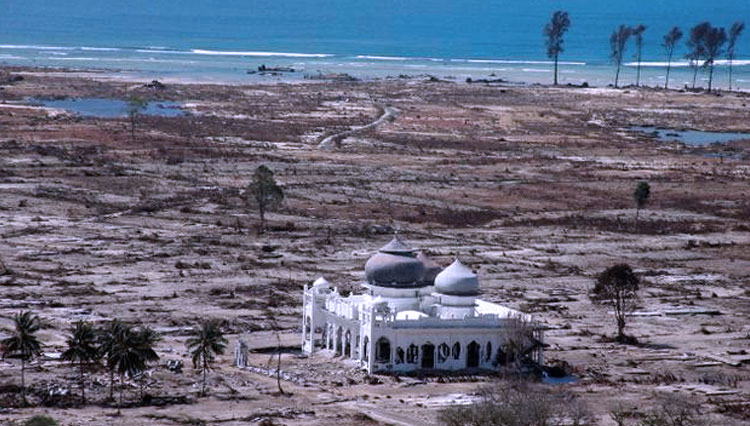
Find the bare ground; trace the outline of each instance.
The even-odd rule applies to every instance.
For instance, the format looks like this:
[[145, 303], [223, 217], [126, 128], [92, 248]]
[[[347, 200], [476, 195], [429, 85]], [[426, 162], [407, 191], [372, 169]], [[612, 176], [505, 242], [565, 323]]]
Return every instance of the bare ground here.
[[[590, 403], [602, 424], [612, 424], [607, 412], [618, 402], [649, 408], [661, 393], [687, 397], [721, 425], [748, 418], [750, 394], [750, 164], [750, 140], [700, 148], [660, 143], [625, 129], [632, 124], [720, 131], [750, 131], [749, 98], [740, 94], [707, 95], [644, 89], [595, 89], [469, 85], [412, 80], [359, 83], [326, 82], [248, 86], [172, 85], [161, 91], [133, 83], [98, 80], [65, 73], [6, 69], [25, 80], [0, 87], [0, 236], [0, 255], [9, 271], [0, 278], [0, 327], [9, 328], [11, 314], [30, 308], [42, 318], [45, 358], [32, 364], [27, 377], [34, 405], [48, 399], [49, 407], [18, 408], [19, 364], [6, 358], [0, 368], [0, 419], [23, 419], [43, 411], [70, 425], [246, 424], [267, 419], [284, 424], [433, 424], [440, 407], [463, 398], [494, 377], [411, 378], [367, 377], [352, 364], [324, 353], [305, 360], [290, 350], [283, 355], [284, 389], [294, 395], [278, 396], [274, 379], [259, 372], [233, 368], [231, 350], [240, 335], [259, 351], [250, 359], [254, 367], [268, 368], [270, 355], [262, 350], [276, 345], [271, 329], [277, 323], [287, 346], [298, 344], [302, 286], [323, 275], [344, 290], [358, 291], [365, 260], [397, 230], [444, 265], [457, 255], [479, 271], [485, 298], [530, 312], [549, 325], [547, 360], [568, 362], [580, 379], [567, 386]], [[76, 370], [53, 359], [63, 349], [68, 326], [78, 319], [100, 322], [115, 318], [156, 327], [163, 337], [157, 348], [163, 360], [153, 370], [146, 392], [158, 396], [185, 396], [188, 404], [124, 408], [121, 416], [103, 402], [108, 386], [105, 372], [90, 375], [92, 405], [76, 406]], [[174, 118], [143, 117], [134, 142], [124, 119], [79, 118], [63, 112], [22, 106], [26, 96], [126, 97], [132, 95], [183, 102], [191, 115]], [[641, 345], [612, 344], [614, 321], [606, 307], [592, 305], [587, 295], [596, 274], [616, 262], [628, 262], [643, 278], [640, 306], [627, 328]], [[223, 318], [231, 344], [210, 378], [211, 397], [197, 398], [198, 376], [191, 367], [184, 343], [191, 328], [206, 318]], [[271, 167], [287, 195], [283, 207], [270, 215], [270, 232], [257, 236], [255, 212], [246, 208], [240, 194], [260, 163]], [[398, 109], [398, 119], [343, 140], [334, 150], [316, 147], [325, 137], [373, 122], [382, 112], [380, 104]], [[631, 193], [639, 179], [650, 182], [653, 196], [636, 229]], [[171, 373], [163, 364], [173, 358], [186, 363], [182, 374]], [[128, 382], [125, 400], [136, 402], [139, 386]], [[58, 387], [68, 396], [42, 398]]]

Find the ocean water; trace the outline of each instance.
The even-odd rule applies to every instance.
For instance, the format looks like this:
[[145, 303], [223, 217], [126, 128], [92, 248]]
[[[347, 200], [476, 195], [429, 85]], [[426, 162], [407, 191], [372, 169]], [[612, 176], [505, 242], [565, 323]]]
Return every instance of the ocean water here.
[[[566, 36], [560, 78], [562, 83], [610, 84], [615, 70], [609, 62], [609, 35], [618, 24], [646, 24], [642, 79], [648, 84], [663, 84], [665, 55], [660, 44], [664, 34], [675, 24], [688, 33], [689, 27], [703, 20], [728, 28], [736, 19], [750, 21], [750, 0], [620, 0], [604, 2], [589, 0], [484, 0], [385, 0], [371, 1], [349, 0], [134, 0], [124, 1], [68, 0], [60, 3], [47, 0], [3, 0], [0, 4], [0, 60], [1, 64], [114, 69], [146, 77], [230, 81], [251, 81], [256, 79], [299, 78], [305, 74], [345, 72], [364, 78], [425, 74], [457, 78], [498, 78], [527, 82], [550, 82], [553, 68], [547, 57], [541, 30], [554, 10], [568, 10], [573, 24]], [[750, 91], [750, 33], [746, 33], [738, 41], [734, 85]], [[677, 65], [671, 78], [675, 87], [692, 81], [692, 74], [684, 60], [684, 39], [676, 52]], [[281, 77], [245, 74], [263, 64], [270, 66], [290, 66], [302, 71]], [[632, 82], [635, 74], [634, 59], [635, 47], [631, 44], [626, 55], [629, 61], [620, 77], [623, 84]], [[724, 88], [728, 82], [726, 62], [721, 60], [716, 67], [715, 84]], [[700, 73], [699, 85], [708, 75]]]

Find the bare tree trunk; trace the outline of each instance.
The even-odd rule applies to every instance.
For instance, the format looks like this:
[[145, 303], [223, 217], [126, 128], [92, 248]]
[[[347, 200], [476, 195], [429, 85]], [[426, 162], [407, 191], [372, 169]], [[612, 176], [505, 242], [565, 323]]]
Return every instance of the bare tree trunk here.
[[122, 373], [120, 376], [120, 388], [119, 395], [118, 410], [118, 414], [119, 414], [121, 409], [123, 396], [124, 380], [124, 376]]
[[80, 375], [81, 389], [81, 393], [82, 403], [85, 404], [86, 402], [85, 393], [84, 372], [84, 365], [83, 361], [80, 361]]
[[22, 363], [21, 375], [22, 387], [22, 399], [23, 405], [27, 405], [26, 393], [25, 380], [25, 359], [22, 355], [21, 359]]
[[712, 90], [712, 80], [714, 68], [714, 66], [713, 61], [710, 66], [709, 75], [708, 92], [710, 93]]
[[639, 48], [638, 56], [637, 71], [636, 87], [639, 87], [640, 85], [641, 64], [641, 49]]
[[113, 393], [114, 391], [114, 370], [112, 369], [110, 369], [110, 384], [109, 399], [110, 401], [114, 399]]
[[733, 60], [733, 55], [730, 55], [729, 58], [729, 83], [728, 90], [731, 91], [732, 91], [732, 80]]
[[259, 216], [260, 222], [258, 230], [258, 234], [260, 234], [264, 233], [265, 227], [265, 209], [262, 203], [259, 203]]
[[671, 52], [668, 58], [668, 63], [667, 68], [665, 85], [665, 89], [668, 89], [669, 75], [670, 75], [671, 63], [672, 55]]
[[620, 65], [618, 62], [616, 72], [615, 83], [614, 87], [617, 88], [618, 88], [619, 77], [620, 69]]
[[637, 207], [636, 211], [635, 224], [635, 228], [636, 232], [638, 230], [639, 216], [639, 212], [640, 208]]
[[697, 77], [698, 67], [696, 63], [694, 67], [694, 72], [692, 84], [692, 88], [695, 89], [696, 85], [696, 81]]
[[281, 382], [280, 378], [281, 368], [280, 370], [281, 364], [281, 344], [280, 335], [277, 330], [277, 350], [278, 354], [277, 363], [277, 386], [280, 394], [283, 395], [285, 394], [281, 386]]
[[554, 69], [554, 84], [555, 86], [558, 85], [558, 54], [555, 54]]
[[206, 376], [208, 367], [207, 364], [205, 356], [203, 358], [203, 367], [201, 396], [205, 396], [206, 380]]

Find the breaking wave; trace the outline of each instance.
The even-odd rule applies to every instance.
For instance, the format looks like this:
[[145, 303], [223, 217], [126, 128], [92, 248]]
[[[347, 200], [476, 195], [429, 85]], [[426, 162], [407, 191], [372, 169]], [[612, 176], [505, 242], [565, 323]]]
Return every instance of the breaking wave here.
[[[666, 61], [641, 61], [641, 67], [666, 67], [669, 63]], [[679, 60], [671, 62], [671, 67], [688, 67], [691, 65], [689, 61], [683, 60]], [[744, 59], [736, 59], [732, 61], [732, 66], [746, 66], [750, 65], [750, 60]], [[714, 61], [714, 64], [718, 66], [729, 66], [729, 60], [725, 59], [719, 59]], [[635, 62], [628, 62], [623, 65], [631, 67], [637, 67], [639, 63]], [[702, 61], [698, 63], [702, 66]]]
[[301, 53], [279, 52], [251, 51], [221, 51], [197, 49], [191, 49], [190, 52], [196, 54], [205, 55], [228, 56], [239, 56], [262, 57], [289, 57], [312, 58], [321, 58], [334, 56], [330, 54], [316, 53]]

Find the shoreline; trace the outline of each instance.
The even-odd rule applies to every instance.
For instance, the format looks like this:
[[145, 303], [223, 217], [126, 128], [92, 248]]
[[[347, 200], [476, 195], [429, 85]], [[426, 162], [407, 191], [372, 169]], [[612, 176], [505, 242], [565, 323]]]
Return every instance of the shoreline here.
[[[556, 85], [544, 82], [528, 80], [511, 80], [493, 73], [489, 74], [488, 78], [472, 78], [462, 79], [454, 76], [425, 73], [378, 76], [369, 76], [365, 74], [353, 75], [348, 73], [310, 74], [298, 72], [275, 75], [241, 74], [224, 76], [198, 73], [192, 76], [180, 75], [166, 75], [162, 72], [90, 67], [86, 68], [77, 68], [42, 66], [27, 66], [0, 64], [0, 72], [20, 75], [44, 77], [85, 78], [103, 82], [115, 82], [139, 84], [146, 84], [156, 81], [166, 84], [185, 85], [215, 85], [238, 86], [307, 84], [324, 83], [377, 83], [393, 81], [428, 81], [438, 83], [450, 83], [462, 85], [482, 85], [502, 87], [531, 87], [536, 86], [548, 88], [578, 88], [624, 90], [640, 89], [662, 91], [671, 91], [693, 93], [707, 93], [706, 88], [699, 85], [694, 89], [670, 85], [669, 90], [659, 85], [642, 84], [638, 86], [631, 84], [621, 84], [616, 88], [611, 84], [596, 85], [585, 81], [581, 83], [566, 82]], [[750, 85], [746, 88], [734, 87], [731, 92], [720, 86], [715, 85], [712, 92], [725, 94], [729, 93], [744, 94], [750, 93]]]

